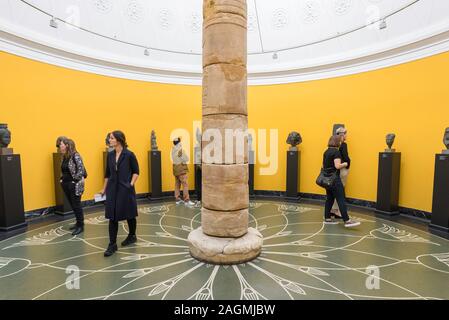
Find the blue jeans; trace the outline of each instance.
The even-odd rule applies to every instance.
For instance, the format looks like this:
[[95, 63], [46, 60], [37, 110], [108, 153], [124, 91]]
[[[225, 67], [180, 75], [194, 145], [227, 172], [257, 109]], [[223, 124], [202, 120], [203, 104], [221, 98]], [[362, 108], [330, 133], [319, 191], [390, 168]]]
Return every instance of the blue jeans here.
[[336, 180], [332, 188], [326, 189], [326, 194], [327, 196], [325, 204], [325, 219], [331, 219], [331, 211], [334, 201], [336, 200], [341, 213], [342, 217], [345, 222], [349, 220], [349, 217], [347, 211], [347, 207], [345, 201], [345, 193], [343, 185], [339, 176], [337, 176]]

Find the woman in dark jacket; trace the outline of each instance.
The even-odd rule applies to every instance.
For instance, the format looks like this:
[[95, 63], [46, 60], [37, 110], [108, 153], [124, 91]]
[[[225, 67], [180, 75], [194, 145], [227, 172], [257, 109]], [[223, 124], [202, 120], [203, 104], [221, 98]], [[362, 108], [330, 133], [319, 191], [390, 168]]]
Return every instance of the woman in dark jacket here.
[[105, 215], [109, 222], [109, 235], [110, 241], [107, 249], [103, 255], [107, 257], [112, 255], [118, 249], [116, 244], [118, 229], [118, 221], [127, 220], [129, 229], [129, 233], [127, 237], [121, 244], [125, 246], [135, 243], [137, 241], [136, 234], [136, 227], [137, 207], [135, 187], [134, 187], [139, 175], [139, 167], [135, 154], [129, 150], [124, 133], [120, 131], [114, 131], [109, 136], [109, 141], [110, 145], [115, 151], [109, 152], [106, 165], [105, 180], [104, 189], [100, 192], [106, 195], [106, 206]]
[[58, 146], [59, 150], [63, 155], [63, 160], [61, 164], [61, 178], [60, 180], [61, 186], [74, 212], [76, 219], [76, 224], [69, 228], [73, 231], [72, 235], [78, 235], [84, 231], [84, 219], [83, 210], [81, 206], [81, 198], [84, 191], [84, 179], [87, 175], [81, 156], [77, 151], [74, 141], [65, 137], [61, 137], [58, 141]]

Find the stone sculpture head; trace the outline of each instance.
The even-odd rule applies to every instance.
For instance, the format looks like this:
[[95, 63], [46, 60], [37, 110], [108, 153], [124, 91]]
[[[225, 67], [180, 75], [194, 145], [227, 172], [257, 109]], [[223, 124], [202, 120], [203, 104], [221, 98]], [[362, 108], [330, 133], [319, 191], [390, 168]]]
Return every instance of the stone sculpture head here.
[[0, 124], [0, 148], [7, 148], [8, 146], [11, 142], [11, 133], [8, 128], [7, 124]]
[[115, 148], [111, 147], [109, 140], [111, 133], [110, 131], [108, 134], [107, 132], [107, 135], [105, 139], [105, 143], [107, 151], [109, 152], [113, 150]]
[[443, 138], [443, 142], [447, 149], [449, 150], [449, 127], [445, 129], [444, 137]]
[[386, 135], [386, 142], [388, 146], [388, 149], [391, 150], [395, 139], [395, 135], [394, 133], [390, 133]]
[[151, 133], [151, 150], [153, 151], [157, 151], [158, 149], [156, 138], [156, 135], [154, 130], [152, 130]]
[[109, 140], [110, 133], [107, 133], [107, 135], [105, 139], [105, 144], [109, 149], [110, 145]]
[[58, 138], [57, 136], [56, 143], [56, 147], [58, 150], [59, 151], [60, 144], [63, 140], [64, 141], [69, 139], [65, 136], [59, 136]]
[[291, 146], [289, 150], [291, 151], [295, 151], [297, 150], [296, 146], [303, 142], [300, 134], [299, 133], [294, 131], [289, 134], [287, 140], [286, 139], [287, 144], [290, 144]]
[[340, 128], [345, 128], [345, 125], [343, 124], [334, 124], [333, 126], [332, 135], [337, 135], [337, 130]]

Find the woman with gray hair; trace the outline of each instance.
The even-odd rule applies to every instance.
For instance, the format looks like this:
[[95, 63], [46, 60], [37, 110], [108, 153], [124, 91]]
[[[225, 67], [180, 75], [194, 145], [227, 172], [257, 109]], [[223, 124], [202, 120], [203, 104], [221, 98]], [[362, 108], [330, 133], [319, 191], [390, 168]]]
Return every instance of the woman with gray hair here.
[[324, 214], [325, 218], [324, 224], [338, 224], [338, 221], [335, 221], [331, 215], [331, 208], [335, 200], [336, 200], [341, 211], [342, 217], [345, 227], [354, 227], [360, 225], [360, 222], [350, 219], [345, 202], [345, 192], [341, 181], [340, 174], [341, 169], [349, 167], [347, 162], [342, 162], [342, 157], [339, 150], [341, 143], [341, 136], [335, 135], [329, 139], [328, 148], [323, 155], [323, 163], [322, 168], [327, 174], [335, 177], [332, 185], [326, 188], [326, 198]]
[[[342, 158], [340, 161], [348, 163], [347, 167], [340, 169], [340, 178], [344, 189], [345, 188], [349, 171], [351, 160], [348, 153], [348, 147], [346, 142], [347, 138], [347, 131], [344, 127], [340, 127], [336, 130], [336, 134], [341, 137], [341, 144], [339, 148], [340, 153]], [[341, 219], [341, 213], [336, 199], [331, 210], [331, 214], [334, 218]]]

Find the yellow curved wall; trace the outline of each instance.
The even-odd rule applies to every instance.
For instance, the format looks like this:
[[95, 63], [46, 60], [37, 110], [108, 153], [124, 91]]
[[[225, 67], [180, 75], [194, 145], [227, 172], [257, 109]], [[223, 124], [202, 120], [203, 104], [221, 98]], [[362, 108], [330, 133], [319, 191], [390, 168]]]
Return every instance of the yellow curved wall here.
[[[256, 129], [279, 129], [279, 167], [277, 173], [271, 176], [256, 175], [261, 165], [256, 164], [255, 188], [261, 190], [285, 190], [285, 162], [287, 146], [284, 142], [289, 131], [296, 130], [302, 134], [301, 192], [323, 193], [314, 183], [322, 162], [322, 155], [334, 123], [346, 123], [349, 135], [349, 150], [353, 162], [347, 188], [347, 197], [375, 201], [376, 195], [378, 152], [385, 148], [385, 134], [392, 131], [397, 134], [395, 148], [402, 153], [400, 205], [427, 211], [431, 210], [434, 164], [434, 154], [443, 150], [442, 135], [449, 122], [447, 110], [449, 103], [449, 52], [417, 61], [385, 69], [350, 76], [295, 84], [249, 87], [249, 127]], [[55, 150], [55, 138], [59, 135], [67, 135], [75, 140], [89, 171], [84, 199], [90, 199], [102, 187], [102, 156], [105, 135], [109, 130], [120, 129], [126, 133], [130, 146], [140, 160], [141, 176], [137, 184], [137, 193], [148, 192], [147, 165], [147, 151], [150, 146], [150, 129], [156, 129], [158, 145], [163, 154], [163, 191], [174, 190], [169, 153], [171, 146], [169, 135], [174, 128], [184, 128], [192, 132], [192, 121], [201, 121], [201, 87], [195, 86], [169, 85], [111, 78], [67, 69], [33, 61], [0, 52], [0, 69], [2, 73], [0, 84], [0, 123], [8, 123], [13, 135], [12, 148], [21, 155], [25, 205], [26, 211], [54, 205], [52, 155]], [[193, 174], [189, 182], [193, 189]]]

